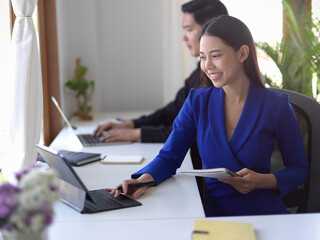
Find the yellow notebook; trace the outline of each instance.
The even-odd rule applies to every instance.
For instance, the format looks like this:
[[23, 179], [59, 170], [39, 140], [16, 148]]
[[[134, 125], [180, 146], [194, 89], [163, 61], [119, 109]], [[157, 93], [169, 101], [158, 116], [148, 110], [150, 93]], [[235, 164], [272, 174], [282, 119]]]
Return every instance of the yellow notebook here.
[[202, 220], [195, 220], [194, 225], [193, 240], [213, 240], [211, 239], [218, 240], [255, 240], [254, 230], [253, 229], [252, 224], [247, 223], [235, 222], [220, 221]]

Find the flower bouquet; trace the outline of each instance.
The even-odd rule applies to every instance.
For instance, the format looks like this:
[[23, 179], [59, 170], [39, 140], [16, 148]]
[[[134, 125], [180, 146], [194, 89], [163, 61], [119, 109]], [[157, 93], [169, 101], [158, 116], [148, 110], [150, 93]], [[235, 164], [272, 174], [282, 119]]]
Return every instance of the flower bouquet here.
[[[51, 225], [53, 218], [53, 203], [59, 199], [59, 195], [55, 175], [50, 171], [44, 171], [36, 167], [33, 167], [27, 170], [24, 170], [16, 174], [17, 184], [15, 185], [8, 183], [4, 183], [0, 185], [0, 228], [4, 239], [11, 239], [6, 235], [14, 234], [16, 235], [21, 234], [25, 235], [23, 239], [29, 239], [25, 236], [29, 234], [37, 234], [46, 231], [47, 226]], [[15, 239], [19, 239], [17, 236]]]

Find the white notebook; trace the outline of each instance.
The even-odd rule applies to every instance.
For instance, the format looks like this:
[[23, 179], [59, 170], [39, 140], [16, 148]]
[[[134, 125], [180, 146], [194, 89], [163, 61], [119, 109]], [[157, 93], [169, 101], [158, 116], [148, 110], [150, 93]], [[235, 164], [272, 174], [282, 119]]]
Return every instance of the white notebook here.
[[141, 164], [144, 159], [144, 157], [139, 155], [107, 155], [104, 159], [100, 161], [103, 164]]
[[219, 178], [226, 179], [230, 176], [238, 176], [236, 173], [226, 168], [214, 168], [212, 169], [199, 169], [183, 170], [179, 171], [182, 173], [187, 174], [194, 176], [204, 177], [215, 178]]

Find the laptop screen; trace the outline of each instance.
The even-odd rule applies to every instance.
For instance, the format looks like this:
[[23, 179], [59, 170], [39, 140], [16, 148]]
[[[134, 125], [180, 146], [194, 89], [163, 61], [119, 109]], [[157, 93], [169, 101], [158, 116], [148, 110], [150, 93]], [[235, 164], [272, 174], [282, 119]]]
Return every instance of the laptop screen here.
[[53, 102], [57, 108], [59, 112], [63, 118], [70, 129], [74, 129], [66, 117], [64, 113], [60, 107], [56, 99], [52, 96], [51, 98]]
[[64, 157], [60, 156], [57, 151], [56, 151], [45, 146], [36, 145], [37, 148], [39, 152], [42, 156], [46, 163], [53, 169], [57, 176], [57, 177], [66, 182], [76, 187], [81, 190], [86, 191], [84, 192], [88, 193], [88, 190], [84, 184], [71, 166]]

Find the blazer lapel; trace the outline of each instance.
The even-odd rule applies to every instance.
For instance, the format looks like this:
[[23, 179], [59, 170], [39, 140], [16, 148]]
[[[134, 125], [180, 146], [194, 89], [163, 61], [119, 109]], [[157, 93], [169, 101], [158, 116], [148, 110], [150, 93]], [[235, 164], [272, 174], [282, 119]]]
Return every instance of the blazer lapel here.
[[254, 128], [256, 123], [258, 119], [261, 106], [263, 97], [263, 88], [258, 86], [254, 83], [251, 82], [248, 95], [241, 115], [232, 137], [230, 141], [231, 146], [234, 154], [236, 154], [245, 142]]
[[209, 115], [210, 130], [213, 137], [213, 141], [217, 146], [223, 156], [227, 159], [234, 159], [237, 163], [237, 161], [234, 157], [233, 153], [228, 142], [226, 132], [225, 118], [224, 103], [224, 92], [222, 88], [214, 88], [214, 89], [211, 94], [209, 104], [208, 117]]

